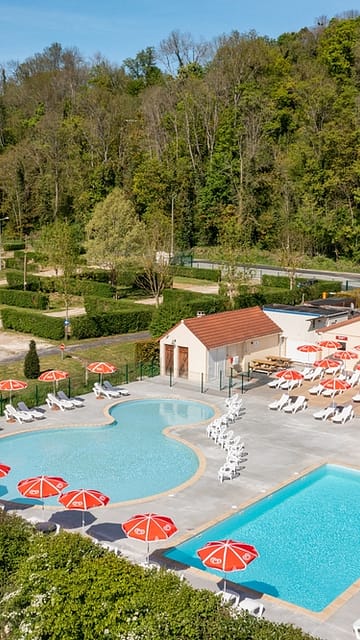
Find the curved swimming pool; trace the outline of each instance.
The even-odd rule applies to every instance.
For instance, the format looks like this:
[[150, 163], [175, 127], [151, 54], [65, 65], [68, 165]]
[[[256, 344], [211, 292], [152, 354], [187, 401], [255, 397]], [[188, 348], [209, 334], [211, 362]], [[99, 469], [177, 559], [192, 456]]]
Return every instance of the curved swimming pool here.
[[[172, 490], [192, 477], [198, 469], [199, 461], [194, 451], [182, 443], [162, 433], [165, 427], [200, 423], [212, 417], [215, 411], [209, 406], [203, 403], [168, 399], [123, 401], [109, 410], [114, 422], [106, 426], [53, 429], [28, 432], [0, 439], [0, 459], [10, 465], [12, 469], [9, 475], [0, 481], [0, 497], [9, 500], [35, 503], [21, 497], [16, 487], [19, 480], [43, 474], [61, 476], [69, 482], [68, 489], [89, 488], [98, 489], [110, 497], [111, 503], [143, 498], [156, 494]], [[45, 500], [45, 505], [57, 505], [56, 497]]]

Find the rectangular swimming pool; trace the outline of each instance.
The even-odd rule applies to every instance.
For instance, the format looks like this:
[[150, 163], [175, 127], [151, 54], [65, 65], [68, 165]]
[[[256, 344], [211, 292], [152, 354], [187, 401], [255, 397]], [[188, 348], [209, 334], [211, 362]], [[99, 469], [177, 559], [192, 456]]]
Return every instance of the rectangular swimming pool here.
[[235, 583], [278, 598], [319, 613], [360, 577], [360, 529], [359, 524], [360, 502], [360, 472], [352, 469], [335, 465], [324, 465], [301, 477], [239, 512], [166, 552], [167, 557], [182, 563], [223, 576], [223, 573], [205, 568], [195, 552], [208, 541], [229, 538], [247, 543], [255, 546], [260, 555], [245, 571], [228, 574], [227, 578]]

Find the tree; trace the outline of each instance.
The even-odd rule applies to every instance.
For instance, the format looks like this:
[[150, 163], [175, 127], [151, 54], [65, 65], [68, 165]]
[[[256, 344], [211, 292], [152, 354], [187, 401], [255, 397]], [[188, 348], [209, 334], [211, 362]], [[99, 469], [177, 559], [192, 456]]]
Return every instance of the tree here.
[[118, 270], [127, 266], [133, 261], [134, 257], [140, 255], [144, 234], [144, 225], [140, 221], [130, 200], [126, 198], [125, 194], [120, 188], [115, 188], [104, 200], [96, 205], [92, 217], [86, 226], [87, 241], [86, 239], [87, 259], [88, 263], [110, 270], [112, 281], [115, 285]]
[[168, 220], [163, 214], [156, 217], [149, 217], [146, 227], [146, 231], [144, 235], [144, 241], [141, 259], [141, 263], [143, 270], [142, 277], [137, 279], [138, 285], [148, 291], [155, 299], [155, 305], [159, 307], [160, 297], [164, 289], [169, 285], [171, 278], [170, 251], [172, 230]]
[[31, 379], [37, 379], [40, 374], [40, 363], [36, 348], [36, 344], [34, 340], [31, 340], [29, 344], [29, 350], [26, 355], [24, 362], [24, 374], [26, 378]]
[[54, 269], [59, 278], [64, 299], [66, 311], [66, 330], [68, 325], [68, 313], [71, 291], [70, 287], [71, 281], [75, 274], [79, 263], [80, 247], [77, 225], [70, 225], [67, 221], [57, 220], [54, 224], [44, 226], [36, 243], [37, 250], [46, 256], [47, 264]]

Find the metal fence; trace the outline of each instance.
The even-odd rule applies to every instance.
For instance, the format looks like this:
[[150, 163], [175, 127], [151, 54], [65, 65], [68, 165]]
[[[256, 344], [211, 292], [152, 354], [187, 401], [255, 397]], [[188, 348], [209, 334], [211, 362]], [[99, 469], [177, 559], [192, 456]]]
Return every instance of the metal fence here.
[[[86, 370], [77, 376], [72, 376], [56, 384], [33, 381], [29, 381], [29, 385], [27, 389], [17, 392], [8, 393], [0, 392], [0, 415], [4, 415], [4, 409], [6, 404], [11, 403], [15, 405], [20, 401], [24, 401], [29, 407], [34, 407], [42, 405], [46, 403], [47, 394], [62, 389], [69, 397], [78, 396], [82, 394], [91, 392], [95, 382], [100, 380], [100, 376], [92, 374]], [[115, 385], [123, 385], [133, 381], [149, 378], [159, 375], [159, 363], [155, 360], [150, 362], [128, 363], [119, 368], [114, 374], [111, 374], [111, 382]]]

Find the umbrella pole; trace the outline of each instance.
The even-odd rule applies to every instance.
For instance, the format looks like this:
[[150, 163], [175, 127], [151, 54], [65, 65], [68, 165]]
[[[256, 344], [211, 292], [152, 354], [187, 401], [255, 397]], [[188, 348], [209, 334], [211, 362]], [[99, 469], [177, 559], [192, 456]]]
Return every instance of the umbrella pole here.
[[85, 512], [83, 509], [82, 514], [82, 529], [84, 532], [85, 524]]
[[224, 584], [224, 592], [226, 593], [227, 582], [226, 579], [226, 572], [224, 572], [224, 576], [223, 580]]
[[150, 547], [149, 541], [147, 541], [147, 552], [146, 561], [147, 565], [149, 563]]

